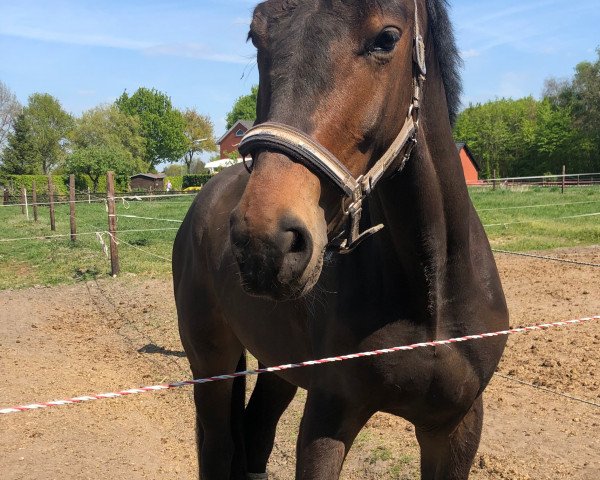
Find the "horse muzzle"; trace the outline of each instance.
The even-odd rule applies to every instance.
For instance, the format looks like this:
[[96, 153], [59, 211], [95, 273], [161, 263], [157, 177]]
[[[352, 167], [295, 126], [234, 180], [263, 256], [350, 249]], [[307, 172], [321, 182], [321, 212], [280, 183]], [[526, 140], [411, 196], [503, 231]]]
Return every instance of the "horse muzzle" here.
[[310, 231], [299, 219], [291, 215], [282, 217], [278, 222], [276, 228], [261, 229], [260, 233], [256, 233], [237, 208], [232, 214], [230, 220], [230, 235], [232, 250], [240, 271], [242, 288], [250, 295], [269, 298], [280, 301], [298, 298], [304, 295], [316, 282], [315, 278], [320, 274], [321, 262], [315, 258], [315, 242]]

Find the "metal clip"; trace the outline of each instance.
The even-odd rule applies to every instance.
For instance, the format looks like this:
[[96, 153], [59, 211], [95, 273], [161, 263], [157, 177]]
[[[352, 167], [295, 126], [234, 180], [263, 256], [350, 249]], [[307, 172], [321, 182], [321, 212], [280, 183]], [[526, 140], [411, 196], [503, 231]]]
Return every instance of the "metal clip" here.
[[246, 156], [243, 156], [242, 158], [242, 162], [245, 168], [249, 174], [251, 174], [253, 170], [253, 165], [254, 161], [251, 156], [250, 158], [250, 162], [249, 164], [246, 160]]
[[344, 242], [339, 246], [338, 250], [340, 254], [348, 254], [353, 252], [363, 241], [382, 230], [385, 226], [383, 224], [379, 224], [361, 233], [358, 237], [348, 244], [348, 240], [344, 240]]

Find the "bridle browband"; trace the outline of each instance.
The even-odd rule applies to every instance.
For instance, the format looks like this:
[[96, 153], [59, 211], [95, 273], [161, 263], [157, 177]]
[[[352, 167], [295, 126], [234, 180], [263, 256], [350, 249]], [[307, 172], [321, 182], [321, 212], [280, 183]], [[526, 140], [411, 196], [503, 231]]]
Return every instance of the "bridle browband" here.
[[396, 174], [403, 170], [417, 143], [417, 134], [419, 126], [419, 112], [422, 87], [426, 77], [425, 46], [420, 32], [417, 0], [415, 0], [415, 33], [413, 43], [413, 95], [406, 119], [398, 135], [387, 150], [365, 174], [355, 178], [342, 162], [322, 145], [302, 131], [287, 125], [275, 122], [266, 122], [255, 126], [246, 133], [238, 147], [248, 171], [252, 173], [252, 166], [246, 163], [246, 157], [259, 149], [279, 152], [304, 165], [316, 174], [330, 180], [350, 202], [343, 210], [344, 215], [350, 218], [350, 230], [339, 235], [328, 245], [329, 249], [336, 250], [340, 253], [350, 253], [364, 240], [384, 228], [382, 224], [373, 227], [361, 233], [360, 228], [363, 201], [372, 192], [376, 185], [386, 174]]

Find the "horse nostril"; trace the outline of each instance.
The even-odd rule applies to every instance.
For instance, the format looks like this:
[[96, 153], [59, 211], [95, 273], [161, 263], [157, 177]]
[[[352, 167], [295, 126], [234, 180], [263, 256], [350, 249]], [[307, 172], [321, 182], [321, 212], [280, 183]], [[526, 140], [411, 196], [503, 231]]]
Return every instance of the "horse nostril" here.
[[312, 251], [312, 240], [310, 232], [303, 221], [293, 215], [286, 215], [281, 218], [279, 225], [281, 231], [278, 242], [278, 246], [282, 254], [287, 255], [292, 255], [297, 259], [306, 255], [310, 256]]
[[306, 240], [304, 236], [300, 231], [296, 230], [289, 230], [293, 235], [293, 239], [290, 248], [289, 253], [300, 253], [306, 250], [307, 244]]

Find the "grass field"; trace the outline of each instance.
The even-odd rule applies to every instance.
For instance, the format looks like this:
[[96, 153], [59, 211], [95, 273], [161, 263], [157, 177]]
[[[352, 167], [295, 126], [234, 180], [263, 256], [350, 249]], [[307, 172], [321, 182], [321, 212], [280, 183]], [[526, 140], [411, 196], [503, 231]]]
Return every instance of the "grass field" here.
[[[91, 235], [81, 235], [73, 245], [67, 236], [45, 239], [4, 241], [10, 239], [69, 234], [69, 205], [56, 206], [56, 233], [50, 231], [48, 207], [39, 207], [40, 222], [36, 224], [26, 220], [19, 207], [0, 207], [0, 289], [64, 283], [109, 275], [110, 263], [103, 253], [101, 244], [94, 233], [106, 231], [107, 215], [104, 203], [79, 203], [77, 207], [77, 232]], [[517, 191], [509, 190], [472, 189], [470, 193], [488, 233], [493, 247], [515, 251], [539, 250], [600, 244], [600, 214], [600, 187], [568, 189], [563, 196], [558, 188], [530, 188]], [[122, 276], [142, 275], [146, 277], [166, 277], [170, 272], [171, 249], [178, 223], [165, 220], [182, 220], [192, 201], [192, 197], [175, 197], [156, 201], [132, 201], [117, 206], [120, 247], [119, 251]], [[133, 219], [122, 215], [156, 218], [164, 220]], [[160, 231], [132, 232], [127, 230], [144, 230], [161, 229]], [[108, 244], [108, 236], [104, 234], [104, 241]]]
[[579, 188], [575, 187], [568, 189], [562, 195], [559, 188], [532, 187], [519, 190], [500, 189], [496, 191], [476, 188], [470, 190], [471, 197], [484, 225], [493, 248], [515, 251], [546, 250], [555, 248], [594, 245], [600, 244], [600, 187]]
[[[96, 277], [104, 277], [110, 275], [110, 262], [102, 251], [102, 245], [94, 232], [106, 232], [108, 219], [105, 203], [78, 203], [76, 207], [77, 225], [78, 238], [74, 244], [69, 240], [69, 205], [56, 205], [56, 232], [50, 231], [49, 208], [39, 207], [39, 224], [26, 220], [19, 207], [0, 207], [0, 289], [64, 283]], [[167, 276], [170, 271], [171, 249], [179, 223], [159, 220], [135, 219], [121, 216], [118, 220], [119, 255], [122, 275], [142, 275], [146, 277]], [[182, 220], [191, 204], [193, 196], [153, 201], [131, 201], [117, 205], [117, 214], [161, 219]], [[4, 239], [53, 235], [66, 235], [54, 238], [3, 242]], [[103, 240], [108, 246], [109, 240], [108, 234], [103, 234]], [[137, 232], [128, 232], [128, 230], [153, 230], [157, 231]]]

